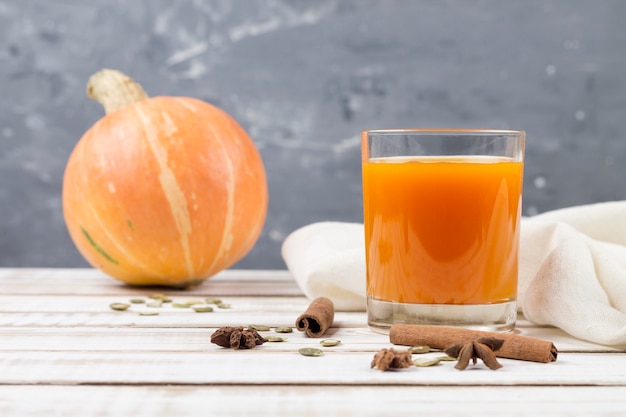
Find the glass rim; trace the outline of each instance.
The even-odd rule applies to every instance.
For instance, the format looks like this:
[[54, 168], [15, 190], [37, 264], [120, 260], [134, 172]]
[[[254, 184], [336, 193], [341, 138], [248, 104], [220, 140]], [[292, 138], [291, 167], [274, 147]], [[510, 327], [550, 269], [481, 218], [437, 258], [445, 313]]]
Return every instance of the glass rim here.
[[524, 135], [527, 133], [523, 130], [505, 129], [491, 129], [469, 128], [392, 128], [390, 129], [373, 129], [363, 130], [362, 133], [366, 135], [373, 134], [377, 134], [382, 135], [386, 134], [390, 135], [397, 134], [463, 134], [502, 135]]

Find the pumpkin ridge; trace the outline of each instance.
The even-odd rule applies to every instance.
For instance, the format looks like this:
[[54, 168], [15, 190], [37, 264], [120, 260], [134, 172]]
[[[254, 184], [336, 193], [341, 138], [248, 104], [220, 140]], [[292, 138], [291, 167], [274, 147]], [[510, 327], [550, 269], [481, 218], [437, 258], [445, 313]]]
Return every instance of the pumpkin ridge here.
[[158, 141], [158, 133], [148, 117], [144, 112], [139, 105], [132, 106], [143, 126], [146, 141], [148, 144], [160, 169], [160, 173], [158, 179], [173, 216], [175, 224], [180, 236], [180, 243], [183, 250], [187, 272], [189, 276], [193, 276], [193, 263], [191, 259], [191, 252], [189, 239], [192, 229], [187, 199], [171, 168], [168, 165], [168, 152]]
[[223, 231], [218, 251], [211, 264], [209, 270], [213, 270], [218, 260], [222, 259], [224, 253], [229, 250], [232, 245], [233, 238], [232, 235], [232, 229], [234, 220], [235, 202], [235, 184], [234, 171], [232, 161], [220, 136], [215, 131], [212, 125], [210, 123], [207, 128], [212, 132], [214, 140], [219, 144], [224, 154], [224, 159], [228, 172], [228, 181], [224, 184], [227, 191], [227, 205]]

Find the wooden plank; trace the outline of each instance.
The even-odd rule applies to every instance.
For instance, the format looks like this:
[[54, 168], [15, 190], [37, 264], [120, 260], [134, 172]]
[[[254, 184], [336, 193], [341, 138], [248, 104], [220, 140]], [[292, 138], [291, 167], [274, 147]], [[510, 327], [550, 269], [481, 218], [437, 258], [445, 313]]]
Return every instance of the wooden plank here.
[[[27, 352], [53, 352], [57, 351], [74, 352], [78, 351], [103, 352], [203, 352], [216, 346], [210, 344], [210, 335], [217, 329], [213, 328], [185, 328], [181, 329], [159, 328], [74, 328], [70, 329], [48, 328], [0, 328], [0, 351]], [[389, 342], [387, 336], [351, 328], [338, 328], [329, 330], [327, 337], [342, 340], [341, 345], [325, 349], [330, 352], [347, 352], [356, 351], [375, 352], [384, 347], [389, 347]], [[283, 336], [288, 340], [284, 342], [267, 342], [262, 351], [283, 352], [291, 353], [301, 347], [317, 345], [321, 339], [310, 339], [301, 332], [295, 330], [291, 333], [278, 334], [273, 331], [259, 332], [263, 335]], [[259, 350], [259, 360], [264, 360]]]
[[[0, 283], [5, 281], [9, 284], [29, 283], [42, 281], [71, 284], [77, 281], [84, 282], [88, 282], [90, 285], [94, 283], [107, 284], [113, 283], [117, 285], [123, 286], [124, 284], [112, 278], [101, 271], [93, 268], [0, 268]], [[212, 281], [216, 282], [233, 280], [238, 281], [250, 281], [257, 282], [280, 281], [284, 282], [293, 281], [290, 273], [286, 270], [256, 270], [234, 269], [226, 269], [209, 278], [208, 282]]]
[[[109, 307], [111, 303], [120, 302], [130, 304], [130, 299], [139, 298], [147, 302], [154, 301], [147, 297], [150, 293], [141, 292], [128, 296], [93, 296], [41, 295], [35, 296], [13, 295], [0, 295], [0, 313], [22, 313], [26, 312], [67, 313], [79, 314], [86, 313], [93, 313], [124, 314], [124, 312], [114, 311]], [[311, 301], [303, 297], [266, 296], [260, 297], [220, 296], [220, 300], [230, 305], [226, 310], [214, 306], [214, 312], [234, 314], [240, 312], [262, 313], [267, 312], [286, 313], [303, 312]], [[163, 313], [192, 314], [195, 312], [191, 309], [174, 307], [174, 303], [184, 303], [192, 301], [204, 303], [206, 296], [185, 294], [172, 296], [173, 302], [163, 303], [160, 308], [147, 307], [146, 303], [133, 305], [125, 312], [156, 311]]]
[[569, 385], [601, 385], [626, 387], [626, 355], [612, 354], [563, 353], [557, 362], [546, 364], [500, 359], [504, 367], [493, 372], [480, 364], [465, 371], [457, 371], [451, 361], [429, 368], [413, 367], [393, 372], [383, 372], [370, 368], [372, 353], [328, 351], [322, 357], [304, 357], [296, 351], [275, 351], [263, 346], [250, 350], [235, 350], [208, 346], [204, 352], [56, 352], [8, 351], [0, 352], [0, 385], [41, 384], [115, 384], [132, 385], [159, 384], [262, 385], [266, 384], [337, 385], [406, 385], [423, 386], [522, 385], [526, 386]]
[[[118, 415], [153, 416], [224, 414], [229, 415], [357, 415], [404, 414], [417, 411], [427, 415], [468, 415], [468, 411], [487, 416], [513, 413], [519, 416], [546, 414], [558, 416], [619, 415], [626, 405], [626, 356], [619, 353], [625, 351], [578, 340], [555, 328], [536, 326], [520, 317], [516, 333], [553, 341], [561, 351], [557, 363], [543, 364], [501, 359], [504, 368], [494, 372], [479, 364], [461, 373], [449, 362], [430, 368], [413, 368], [392, 372], [381, 372], [370, 368], [371, 359], [378, 349], [391, 346], [386, 335], [374, 333], [367, 327], [365, 312], [337, 312], [335, 322], [326, 336], [343, 340], [339, 346], [323, 349], [325, 354], [318, 358], [303, 357], [296, 352], [302, 346], [320, 347], [317, 339], [309, 339], [299, 332], [287, 334], [288, 340], [242, 351], [221, 348], [209, 343], [210, 334], [219, 326], [257, 323], [272, 326], [290, 326], [311, 301], [304, 297], [287, 271], [224, 271], [193, 290], [184, 291], [159, 288], [128, 287], [93, 269], [0, 269], [0, 415], [91, 416]], [[111, 311], [109, 303], [161, 291], [180, 302], [218, 295], [233, 308], [202, 314], [166, 305], [159, 316], [148, 317], [137, 314], [147, 307], [133, 305], [128, 312]]]
[[[129, 303], [130, 298], [149, 295], [145, 292], [125, 297], [113, 296], [49, 296], [0, 295], [0, 326], [56, 326], [71, 327], [80, 326], [149, 327], [219, 327], [227, 325], [247, 325], [253, 323], [264, 324], [272, 326], [293, 326], [297, 317], [306, 310], [311, 301], [304, 297], [249, 297], [227, 296], [219, 297], [231, 307], [224, 309], [214, 306], [212, 313], [196, 313], [192, 308], [176, 308], [173, 303], [165, 303], [159, 308], [152, 308], [144, 304], [134, 304], [126, 311], [114, 311], [108, 306], [112, 303], [119, 302]], [[364, 312], [335, 312], [335, 326], [348, 327], [365, 327], [367, 319]], [[205, 297], [187, 295], [173, 297], [174, 302], [181, 303], [189, 301], [203, 301]], [[141, 311], [159, 311], [159, 316], [140, 316]]]
[[[144, 291], [123, 297], [116, 295], [80, 295], [76, 296], [60, 295], [53, 296], [49, 295], [0, 295], [0, 326], [24, 328], [31, 327], [61, 327], [170, 328], [217, 328], [223, 326], [246, 326], [250, 324], [263, 324], [274, 327], [281, 326], [294, 326], [296, 319], [306, 308], [311, 301], [303, 296], [257, 297], [223, 296], [222, 300], [230, 304], [232, 308], [226, 309], [214, 308], [214, 312], [198, 314], [191, 309], [174, 308], [169, 302], [158, 309], [149, 308], [144, 304], [132, 305], [128, 311], [121, 312], [111, 310], [108, 305], [113, 302], [127, 302], [130, 298], [149, 295]], [[515, 330], [518, 334], [553, 341], [560, 351], [603, 352], [626, 351], [626, 349], [604, 346], [584, 341], [571, 337], [561, 330], [550, 327], [536, 326], [521, 317]], [[364, 312], [336, 312], [333, 328], [352, 328], [363, 329], [371, 333], [367, 326], [367, 319]], [[186, 295], [179, 295], [172, 298], [179, 303], [193, 300], [204, 300], [202, 296]], [[140, 311], [159, 311], [159, 316], [139, 316]]]
[[248, 270], [224, 270], [193, 289], [180, 290], [163, 287], [133, 287], [116, 280], [95, 269], [83, 268], [50, 269], [44, 268], [0, 268], [0, 286], [2, 294], [29, 295], [45, 294], [56, 295], [113, 295], [128, 296], [134, 294], [150, 292], [160, 292], [173, 296], [182, 294], [199, 296], [208, 295], [223, 295], [254, 296], [275, 295], [294, 296], [303, 295], [289, 271], [284, 270], [266, 270], [262, 271]]
[[[159, 316], [142, 316], [135, 312], [70, 313], [48, 313], [47, 312], [0, 314], [0, 327], [120, 327], [143, 328], [175, 328], [179, 327], [196, 328], [215, 328], [225, 326], [246, 326], [254, 323], [263, 324], [274, 327], [279, 326], [293, 326], [299, 313], [271, 312], [237, 312], [228, 310], [210, 313], [197, 313], [189, 311], [176, 311], [170, 310], [166, 312], [161, 312]], [[366, 327], [366, 317], [361, 313], [338, 312], [335, 316], [334, 327]]]
[[363, 387], [271, 385], [267, 386], [176, 386], [172, 387], [160, 386], [0, 386], [0, 416], [57, 417], [73, 416], [90, 417], [121, 416], [146, 417], [170, 417], [174, 416], [203, 417], [208, 415], [241, 416], [322, 416], [361, 417], [385, 415], [435, 415], [454, 417], [472, 415], [500, 417], [507, 415], [522, 417], [550, 416], [555, 417], [622, 416], [626, 405], [623, 387], [515, 387], [505, 386], [496, 388], [480, 386], [460, 388], [456, 387], [424, 386], [419, 388], [404, 386], [387, 386]]
[[[89, 327], [0, 327], [0, 351], [114, 351], [125, 352], [130, 351], [177, 352], [204, 351], [210, 343], [210, 335], [218, 328], [204, 323], [193, 327], [180, 325], [179, 321], [177, 325], [159, 327], [155, 326], [113, 327], [109, 326]], [[328, 330], [324, 338], [335, 338], [341, 340], [342, 344], [332, 349], [338, 351], [356, 351], [375, 352], [384, 347], [390, 347], [387, 335], [374, 333], [365, 327], [353, 327], [334, 327]], [[320, 339], [310, 339], [297, 331], [287, 334], [277, 334], [273, 330], [260, 333], [264, 335], [279, 335], [287, 338], [288, 342], [266, 344], [266, 350], [287, 351], [300, 347], [317, 343]], [[597, 345], [583, 346], [580, 341], [567, 342], [570, 339], [554, 337], [552, 333], [547, 335], [549, 340], [556, 340], [561, 352], [625, 352], [624, 349], [612, 349]], [[239, 320], [231, 325], [244, 325], [255, 324]], [[285, 322], [285, 326], [294, 327], [294, 323]], [[396, 345], [395, 349], [405, 349], [406, 347]]]

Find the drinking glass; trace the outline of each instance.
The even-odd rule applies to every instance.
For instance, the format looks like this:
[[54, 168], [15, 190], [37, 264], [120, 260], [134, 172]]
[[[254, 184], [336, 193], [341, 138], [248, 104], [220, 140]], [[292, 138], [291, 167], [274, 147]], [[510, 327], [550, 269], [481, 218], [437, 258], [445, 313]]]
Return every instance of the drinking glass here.
[[516, 303], [518, 272], [518, 259], [525, 139], [525, 131], [466, 129], [388, 129], [362, 131], [362, 170], [367, 281], [366, 285], [368, 324], [373, 330], [384, 332], [397, 323], [455, 326], [494, 331], [508, 331], [514, 328], [517, 317]]

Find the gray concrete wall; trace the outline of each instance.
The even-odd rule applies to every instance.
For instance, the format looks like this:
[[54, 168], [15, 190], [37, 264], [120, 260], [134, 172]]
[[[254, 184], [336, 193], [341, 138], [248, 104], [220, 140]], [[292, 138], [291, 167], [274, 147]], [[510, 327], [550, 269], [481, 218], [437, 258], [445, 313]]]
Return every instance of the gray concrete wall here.
[[0, 267], [43, 266], [56, 267], [86, 266], [67, 235], [61, 210], [61, 188], [64, 165], [77, 140], [104, 112], [84, 95], [88, 76], [102, 67], [117, 68], [139, 80], [150, 95], [188, 95], [208, 101], [230, 112], [251, 134], [264, 158], [269, 179], [270, 205], [266, 227], [256, 246], [237, 268], [285, 268], [278, 251], [285, 236], [298, 227], [320, 220], [362, 221], [359, 138], [361, 129], [395, 127], [480, 127], [525, 129], [528, 134], [523, 214], [530, 215], [554, 208], [626, 198], [626, 0], [530, 0], [526, 1], [454, 0], [223, 0], [205, 1], [147, 0], [0, 0]]

